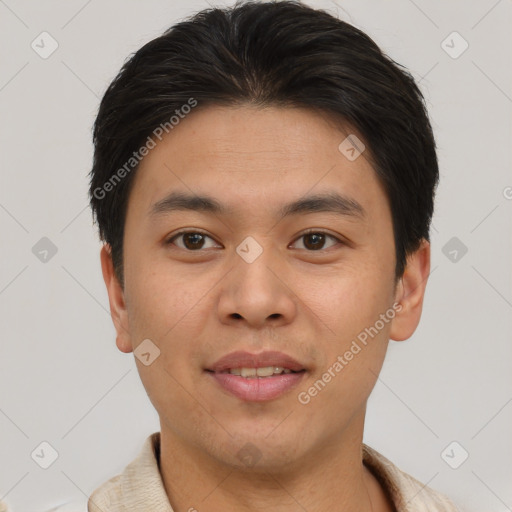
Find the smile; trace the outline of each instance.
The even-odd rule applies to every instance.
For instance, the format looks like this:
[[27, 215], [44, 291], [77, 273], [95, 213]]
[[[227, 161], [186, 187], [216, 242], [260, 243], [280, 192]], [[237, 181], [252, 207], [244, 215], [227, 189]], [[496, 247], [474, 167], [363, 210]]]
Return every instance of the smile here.
[[218, 373], [227, 373], [240, 376], [247, 378], [260, 377], [269, 377], [274, 375], [287, 374], [292, 373], [292, 370], [283, 367], [273, 366], [266, 366], [268, 367], [250, 368], [246, 367], [240, 368], [234, 368]]
[[[221, 372], [205, 371], [207, 375], [211, 376], [215, 386], [235, 397], [243, 401], [250, 402], [263, 402], [277, 399], [297, 386], [306, 374], [306, 370], [294, 371], [280, 367], [263, 367], [261, 368], [240, 368], [232, 369]], [[274, 373], [277, 368], [278, 372]]]

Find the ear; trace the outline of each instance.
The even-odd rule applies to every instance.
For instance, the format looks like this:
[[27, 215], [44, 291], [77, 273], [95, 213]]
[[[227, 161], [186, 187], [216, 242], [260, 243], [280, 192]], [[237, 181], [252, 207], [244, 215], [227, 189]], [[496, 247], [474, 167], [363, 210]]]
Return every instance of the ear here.
[[121, 352], [127, 353], [132, 352], [133, 348], [129, 334], [129, 328], [128, 317], [124, 297], [124, 292], [115, 274], [111, 254], [111, 247], [107, 244], [103, 244], [100, 255], [102, 271], [109, 298], [111, 316], [116, 330], [116, 345]]
[[397, 285], [395, 295], [395, 301], [401, 305], [401, 310], [397, 308], [397, 312], [392, 322], [390, 332], [390, 339], [397, 341], [402, 341], [411, 337], [420, 321], [425, 290], [430, 271], [430, 243], [424, 239], [420, 246], [415, 252], [408, 256], [405, 270]]

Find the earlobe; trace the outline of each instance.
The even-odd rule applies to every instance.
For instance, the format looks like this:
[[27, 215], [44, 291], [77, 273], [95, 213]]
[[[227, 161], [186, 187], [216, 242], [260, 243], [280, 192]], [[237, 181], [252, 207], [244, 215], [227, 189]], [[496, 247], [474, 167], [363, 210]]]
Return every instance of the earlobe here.
[[401, 308], [397, 312], [390, 329], [390, 339], [397, 341], [402, 341], [410, 338], [416, 329], [420, 321], [425, 291], [428, 278], [430, 271], [430, 243], [424, 239], [419, 248], [407, 258], [407, 262], [405, 270], [396, 288], [395, 298], [395, 302], [400, 304]]
[[104, 244], [100, 253], [100, 257], [103, 276], [109, 298], [111, 316], [116, 330], [116, 345], [121, 352], [128, 353], [133, 350], [129, 333], [128, 319], [124, 297], [124, 293], [120, 284], [115, 274], [111, 254], [111, 250], [109, 244]]

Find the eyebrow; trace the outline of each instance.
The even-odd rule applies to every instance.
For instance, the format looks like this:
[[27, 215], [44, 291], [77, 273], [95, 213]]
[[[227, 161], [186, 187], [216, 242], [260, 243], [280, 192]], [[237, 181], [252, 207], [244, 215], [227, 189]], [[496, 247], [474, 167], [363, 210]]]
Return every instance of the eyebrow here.
[[[335, 192], [317, 194], [301, 198], [285, 205], [277, 213], [277, 218], [281, 220], [292, 215], [322, 212], [329, 212], [348, 217], [352, 217], [361, 220], [366, 220], [367, 213], [360, 203], [353, 199]], [[195, 211], [227, 216], [236, 213], [212, 197], [205, 195], [192, 195], [180, 192], [173, 192], [164, 198], [153, 204], [149, 212], [150, 217], [155, 217], [175, 211]]]

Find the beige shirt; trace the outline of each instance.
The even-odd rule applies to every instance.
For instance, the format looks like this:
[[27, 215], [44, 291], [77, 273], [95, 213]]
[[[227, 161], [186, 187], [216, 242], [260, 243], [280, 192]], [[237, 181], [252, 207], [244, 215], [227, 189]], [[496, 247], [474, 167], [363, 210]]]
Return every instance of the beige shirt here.
[[[130, 511], [145, 512], [173, 512], [165, 491], [159, 468], [160, 444], [160, 432], [155, 432], [147, 438], [137, 458], [125, 467], [123, 473], [112, 478], [103, 484], [91, 494], [88, 503], [88, 512], [126, 512]], [[458, 510], [449, 499], [430, 488], [425, 486], [411, 476], [403, 472], [387, 459], [375, 450], [363, 443], [363, 459], [364, 463], [376, 477], [388, 494], [397, 512], [457, 512]]]
[[[94, 491], [89, 498], [87, 504], [83, 501], [70, 503], [52, 509], [48, 512], [173, 512], [164, 488], [159, 469], [160, 445], [160, 432], [155, 432], [148, 437], [135, 460], [126, 466], [123, 472], [107, 481]], [[399, 469], [391, 462], [375, 450], [364, 444], [362, 445], [363, 461], [380, 483], [398, 512], [459, 512], [458, 508], [446, 497], [421, 483], [411, 476]], [[0, 512], [11, 512], [6, 504], [0, 501]]]

